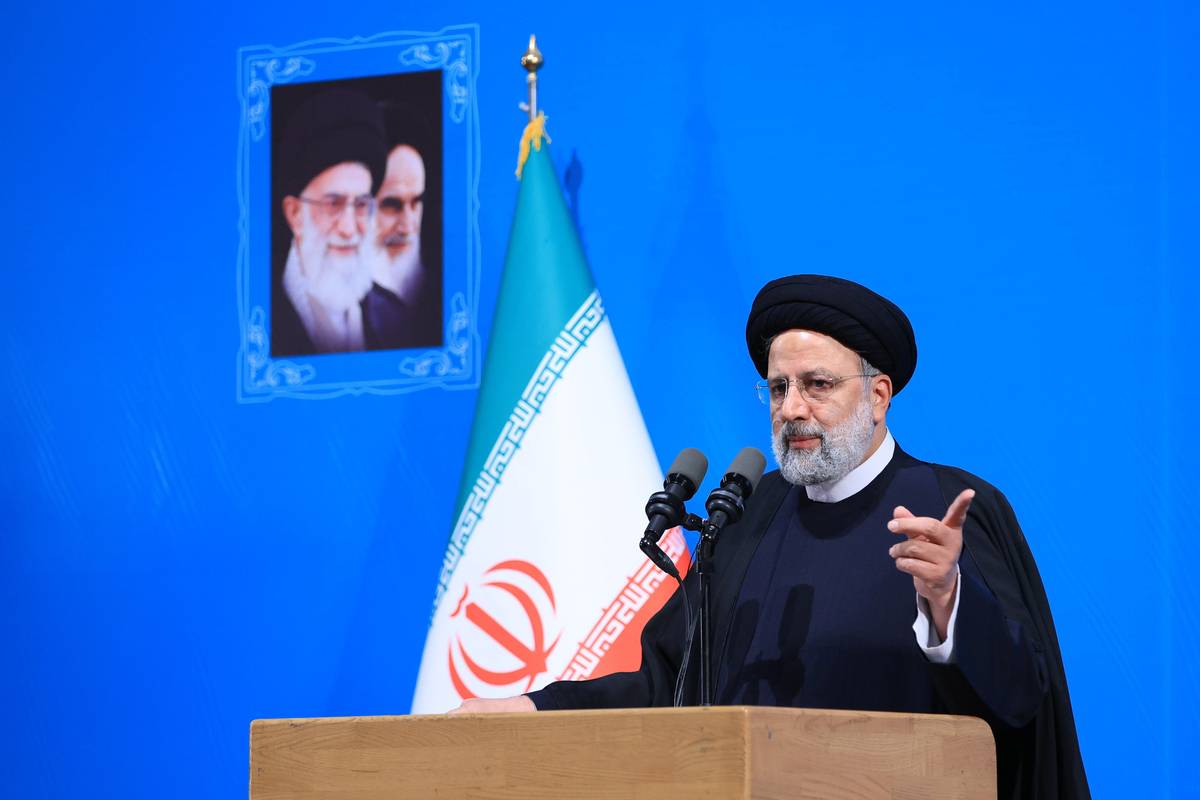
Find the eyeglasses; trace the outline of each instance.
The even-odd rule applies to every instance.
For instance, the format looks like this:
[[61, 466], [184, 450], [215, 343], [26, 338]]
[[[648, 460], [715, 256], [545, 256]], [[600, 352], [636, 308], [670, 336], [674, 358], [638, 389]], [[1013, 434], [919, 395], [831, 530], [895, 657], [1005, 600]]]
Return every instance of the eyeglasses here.
[[766, 382], [754, 384], [757, 394], [762, 404], [774, 406], [781, 405], [785, 400], [789, 387], [794, 385], [806, 400], [813, 403], [821, 403], [830, 399], [839, 384], [847, 380], [858, 377], [872, 377], [871, 374], [861, 373], [837, 377], [818, 374], [808, 374], [795, 379], [776, 378]]
[[331, 221], [340, 217], [345, 211], [347, 207], [352, 207], [355, 217], [359, 219], [366, 219], [373, 215], [376, 205], [375, 198], [370, 195], [361, 195], [352, 198], [343, 194], [328, 194], [321, 198], [309, 198], [301, 196], [296, 199], [312, 205], [320, 217], [325, 221]]

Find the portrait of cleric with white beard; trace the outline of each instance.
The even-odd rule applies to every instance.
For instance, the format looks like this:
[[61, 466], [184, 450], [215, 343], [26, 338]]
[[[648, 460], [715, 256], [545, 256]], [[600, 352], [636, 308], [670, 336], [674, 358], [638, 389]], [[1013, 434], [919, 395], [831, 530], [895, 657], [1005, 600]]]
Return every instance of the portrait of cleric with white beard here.
[[383, 102], [388, 150], [385, 173], [376, 196], [376, 211], [366, 247], [372, 266], [373, 285], [363, 304], [372, 336], [367, 349], [387, 349], [438, 346], [442, 343], [441, 246], [438, 192], [441, 175], [435, 155], [441, 152], [425, 114], [407, 103]]
[[376, 338], [364, 311], [364, 300], [372, 288], [372, 269], [369, 248], [376, 211], [375, 195], [382, 182], [387, 162], [382, 115], [377, 103], [366, 94], [351, 89], [329, 88], [312, 94], [297, 106], [274, 135], [273, 161], [274, 215], [271, 351], [273, 356], [303, 355], [360, 351], [369, 347]]

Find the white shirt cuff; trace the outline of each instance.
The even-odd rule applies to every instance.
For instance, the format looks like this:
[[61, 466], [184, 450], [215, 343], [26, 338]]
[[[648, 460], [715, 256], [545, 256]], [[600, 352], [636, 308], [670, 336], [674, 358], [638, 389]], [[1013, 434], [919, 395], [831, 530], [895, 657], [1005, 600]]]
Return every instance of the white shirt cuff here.
[[936, 628], [932, 622], [930, 608], [927, 599], [917, 594], [917, 615], [912, 627], [918, 644], [929, 661], [940, 664], [954, 663], [954, 635], [961, 592], [962, 577], [960, 573], [956, 584], [952, 609], [947, 628], [947, 636], [945, 641], [940, 641]]

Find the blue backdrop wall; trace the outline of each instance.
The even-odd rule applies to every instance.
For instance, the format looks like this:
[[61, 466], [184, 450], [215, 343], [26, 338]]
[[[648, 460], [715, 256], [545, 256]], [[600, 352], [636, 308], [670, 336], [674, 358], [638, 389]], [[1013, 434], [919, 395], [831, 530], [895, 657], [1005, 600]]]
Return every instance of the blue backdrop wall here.
[[913, 318], [922, 351], [917, 377], [895, 405], [891, 428], [910, 453], [975, 471], [1006, 491], [1023, 522], [1054, 606], [1087, 767], [1097, 796], [1200, 796], [1192, 746], [1200, 710], [1200, 592], [1190, 580], [1200, 555], [1192, 435], [1197, 251], [1197, 6], [1184, 2], [815, 7], [788, 3], [555, 5], [278, 3], [253, 4], [22, 4], [9, 10], [3, 64], [7, 187], [0, 200], [10, 227], [0, 343], [0, 486], [6, 508], [0, 545], [0, 678], [5, 706], [0, 778], [6, 796], [236, 797], [246, 792], [248, 723], [257, 718], [407, 712], [476, 396], [474, 388], [242, 405], [236, 401], [238, 48], [477, 23], [481, 271], [477, 323], [486, 340], [515, 193], [514, 167], [524, 77], [516, 61], [534, 31], [547, 57], [541, 89], [560, 168], [574, 157], [582, 171], [576, 207], [585, 244], [662, 464], [684, 446], [700, 446], [718, 463], [746, 444], [768, 447], [768, 419], [749, 388], [756, 377], [741, 345], [745, 310], [762, 282], [793, 271], [825, 271], [863, 281], [896, 301]]

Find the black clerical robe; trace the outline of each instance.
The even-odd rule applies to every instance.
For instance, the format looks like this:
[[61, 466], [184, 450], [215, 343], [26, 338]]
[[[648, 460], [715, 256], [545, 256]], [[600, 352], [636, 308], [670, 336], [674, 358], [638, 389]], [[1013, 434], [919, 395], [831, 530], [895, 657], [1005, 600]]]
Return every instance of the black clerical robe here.
[[[713, 635], [717, 702], [975, 715], [989, 722], [997, 742], [999, 798], [1072, 798], [1089, 797], [1055, 631], [1039, 574], [1011, 508], [1001, 492], [968, 472], [915, 460], [898, 449], [890, 462], [866, 488], [840, 503], [817, 504], [775, 472], [764, 476], [740, 523], [725, 530], [716, 550], [713, 577]], [[964, 551], [960, 561], [960, 595], [952, 664], [931, 664], [917, 646], [911, 626], [916, 610], [911, 577], [895, 569], [886, 548], [899, 539], [884, 528], [894, 506], [902, 503], [919, 516], [941, 517], [957, 494], [968, 487], [977, 491], [964, 526]], [[643, 630], [641, 669], [580, 682], [557, 682], [529, 695], [539, 709], [671, 706], [685, 639], [682, 593], [677, 592]], [[697, 703], [695, 665], [686, 670], [685, 703]], [[690, 599], [697, 600], [696, 575], [688, 575]]]

